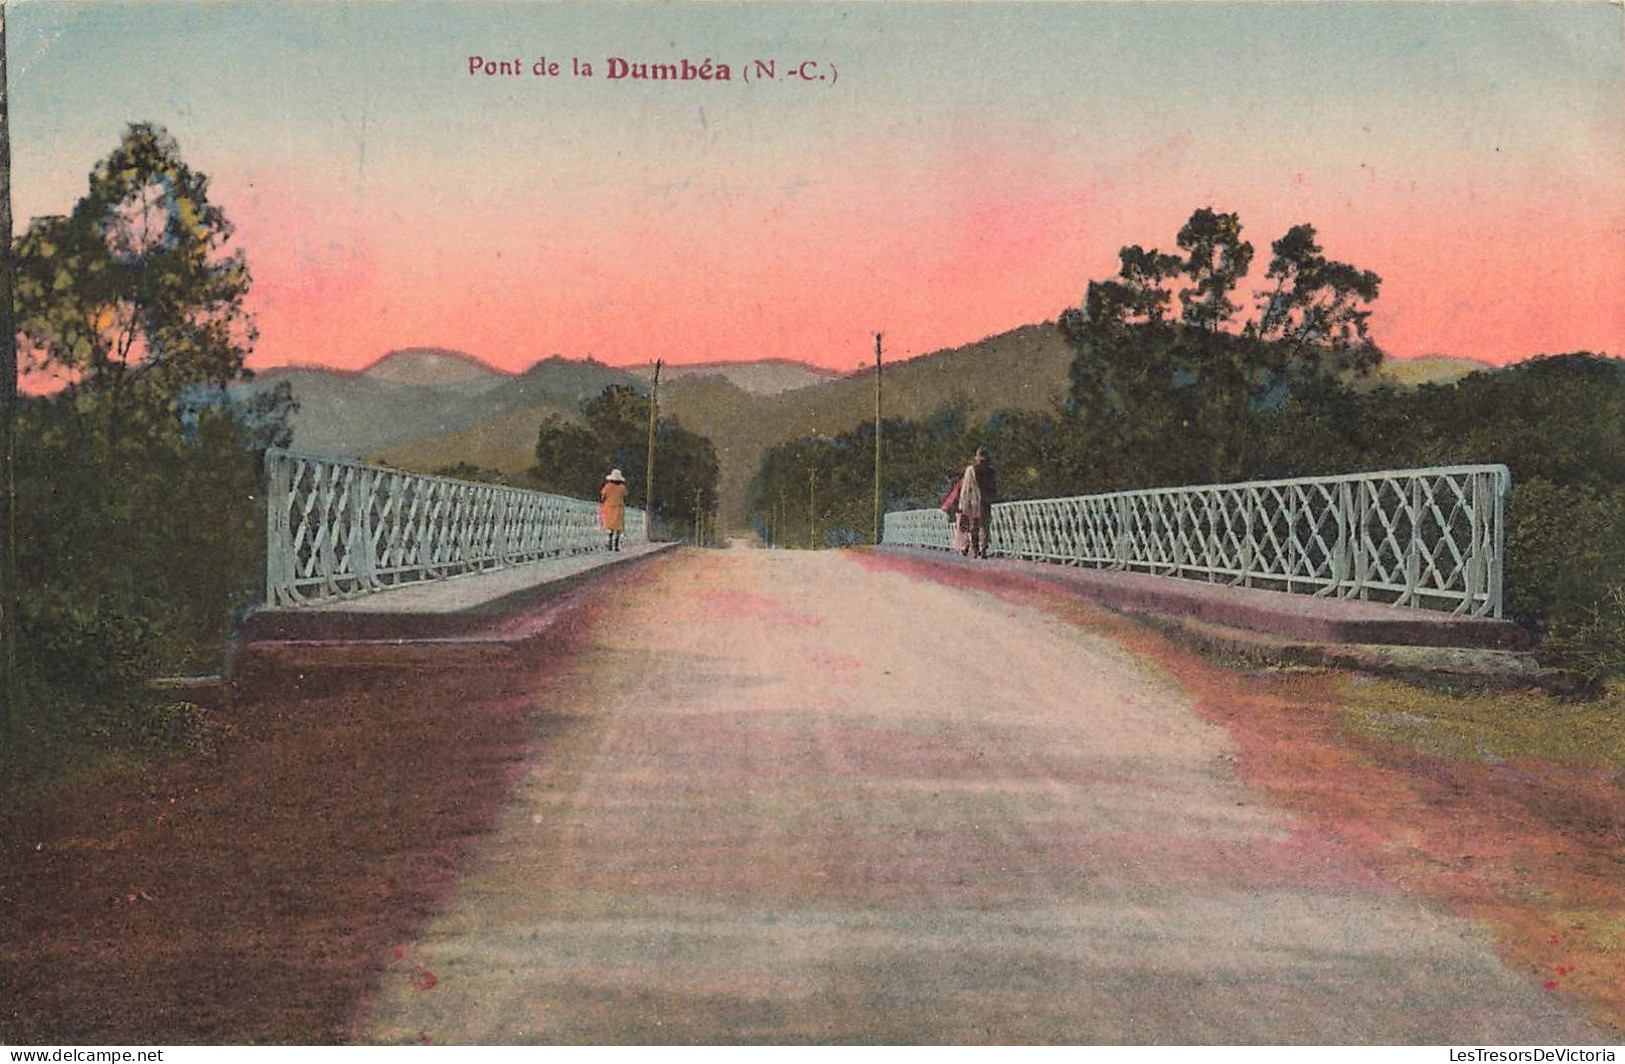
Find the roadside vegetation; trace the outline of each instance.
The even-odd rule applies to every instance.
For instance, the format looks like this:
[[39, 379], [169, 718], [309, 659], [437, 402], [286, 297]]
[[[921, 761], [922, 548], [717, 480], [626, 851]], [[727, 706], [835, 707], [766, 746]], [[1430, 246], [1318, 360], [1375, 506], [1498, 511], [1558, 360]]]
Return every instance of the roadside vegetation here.
[[[1011, 411], [973, 419], [969, 399], [946, 404], [933, 416], [884, 422], [884, 510], [934, 506], [977, 445], [992, 449], [1004, 498], [1041, 498], [1117, 490], [1445, 464], [1504, 463], [1512, 470], [1506, 583], [1508, 616], [1543, 636], [1546, 660], [1594, 683], [1625, 674], [1625, 361], [1584, 352], [1538, 357], [1503, 369], [1474, 372], [1448, 383], [1406, 386], [1376, 371], [1384, 359], [1368, 324], [1382, 281], [1374, 272], [1328, 257], [1313, 226], [1297, 225], [1272, 243], [1263, 278], [1248, 299], [1239, 294], [1255, 257], [1237, 216], [1202, 207], [1176, 235], [1177, 254], [1134, 245], [1121, 248], [1118, 274], [1089, 284], [1080, 305], [1063, 310], [1057, 324], [1073, 350], [1068, 395], [1049, 411]], [[873, 427], [865, 423], [840, 433], [807, 437], [769, 449], [750, 487], [750, 520], [762, 538], [795, 546], [838, 546], [872, 539]]]
[[254, 321], [243, 305], [251, 277], [242, 253], [229, 248], [233, 227], [209, 197], [208, 178], [185, 164], [174, 141], [159, 127], [135, 123], [89, 174], [88, 189], [67, 214], [36, 218], [15, 242], [20, 361], [31, 379], [54, 382], [56, 390], [21, 401], [17, 426], [18, 678], [3, 766], [15, 786], [106, 757], [196, 745], [203, 734], [196, 709], [150, 687], [154, 676], [217, 670], [237, 611], [248, 604], [256, 584], [255, 504], [259, 452], [286, 439], [287, 391], [275, 389], [246, 403], [233, 402], [226, 389], [249, 375], [243, 366], [255, 340]]
[[1341, 692], [1345, 727], [1357, 734], [1402, 745], [1423, 754], [1493, 765], [1533, 760], [1589, 768], [1616, 775], [1625, 771], [1625, 685], [1613, 684], [1595, 702], [1512, 690], [1445, 692], [1377, 678], [1344, 681]]

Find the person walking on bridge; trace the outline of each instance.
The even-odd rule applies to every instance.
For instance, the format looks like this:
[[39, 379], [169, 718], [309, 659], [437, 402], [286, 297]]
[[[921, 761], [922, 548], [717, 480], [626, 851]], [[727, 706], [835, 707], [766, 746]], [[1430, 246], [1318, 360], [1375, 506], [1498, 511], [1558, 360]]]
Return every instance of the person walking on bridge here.
[[988, 557], [991, 510], [997, 494], [996, 476], [989, 453], [985, 447], [978, 447], [958, 481], [944, 499], [941, 507], [953, 523], [953, 547], [962, 554], [984, 558]]
[[619, 469], [613, 469], [606, 477], [600, 493], [600, 524], [608, 534], [607, 550], [620, 552], [625, 516], [625, 504], [627, 489], [624, 476]]

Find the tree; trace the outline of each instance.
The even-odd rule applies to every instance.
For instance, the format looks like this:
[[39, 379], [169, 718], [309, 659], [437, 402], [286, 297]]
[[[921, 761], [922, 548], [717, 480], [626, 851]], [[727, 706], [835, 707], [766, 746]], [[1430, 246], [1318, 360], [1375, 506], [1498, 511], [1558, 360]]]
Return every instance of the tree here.
[[1177, 245], [1188, 254], [1182, 268], [1193, 284], [1179, 292], [1185, 325], [1206, 332], [1214, 332], [1227, 324], [1238, 307], [1230, 298], [1230, 293], [1249, 270], [1254, 251], [1251, 244], [1241, 239], [1241, 227], [1237, 213], [1219, 214], [1209, 206], [1196, 210], [1177, 235]]
[[591, 498], [595, 496], [603, 479], [609, 468], [605, 463], [611, 460], [603, 452], [599, 436], [587, 426], [567, 421], [554, 413], [544, 420], [539, 430], [535, 451], [536, 463], [531, 472], [530, 480], [540, 489], [579, 498]]
[[[1369, 306], [1381, 286], [1376, 274], [1325, 258], [1310, 225], [1298, 226], [1276, 243], [1269, 276], [1275, 283], [1259, 320], [1236, 332], [1232, 321], [1240, 308], [1232, 295], [1250, 269], [1255, 249], [1243, 238], [1239, 215], [1207, 206], [1194, 210], [1175, 238], [1183, 257], [1133, 245], [1120, 249], [1121, 268], [1114, 278], [1089, 284], [1083, 309], [1069, 308], [1058, 321], [1062, 333], [1074, 347], [1069, 416], [1058, 423], [1062, 441], [1085, 457], [1090, 484], [1120, 487], [1234, 478], [1276, 457], [1269, 449], [1276, 427], [1270, 422], [1304, 396], [1320, 396], [1325, 377], [1334, 382], [1348, 371], [1366, 372], [1382, 357], [1368, 333]], [[1170, 297], [1164, 283], [1178, 274], [1189, 280], [1178, 292], [1182, 312], [1176, 324], [1164, 321]]]
[[1289, 343], [1292, 360], [1317, 363], [1323, 351], [1335, 354], [1334, 369], [1349, 369], [1363, 374], [1381, 362], [1382, 353], [1369, 336], [1370, 305], [1378, 296], [1382, 279], [1375, 273], [1324, 257], [1313, 226], [1305, 223], [1293, 227], [1271, 246], [1273, 257], [1265, 277], [1275, 281], [1274, 289], [1257, 292], [1261, 313], [1255, 332], [1266, 340], [1281, 339]]
[[16, 247], [18, 317], [23, 349], [33, 368], [62, 379], [68, 404], [98, 429], [111, 446], [133, 421], [170, 416], [186, 391], [203, 385], [219, 389], [245, 376], [244, 363], [257, 334], [244, 302], [251, 278], [242, 253], [225, 251], [234, 231], [220, 208], [208, 200], [208, 179], [181, 160], [175, 142], [161, 127], [141, 122], [129, 126], [118, 147], [91, 170], [88, 190], [68, 215], [35, 219]]
[[1099, 328], [1111, 328], [1129, 324], [1161, 324], [1172, 296], [1163, 285], [1182, 268], [1184, 261], [1177, 256], [1160, 252], [1154, 248], [1148, 251], [1137, 244], [1119, 249], [1120, 267], [1117, 277], [1100, 282], [1090, 281], [1086, 292], [1084, 311], [1089, 324]]
[[[581, 407], [588, 425], [606, 449], [604, 460], [626, 472], [629, 477], [629, 497], [640, 499], [645, 497], [643, 481], [651, 400], [632, 387], [624, 385], [611, 385]], [[599, 472], [600, 480], [607, 469]]]
[[[288, 442], [291, 395], [285, 386], [238, 403], [225, 386], [248, 376], [244, 364], [256, 335], [244, 302], [251, 279], [242, 253], [226, 250], [233, 232], [221, 209], [208, 199], [208, 179], [183, 162], [173, 140], [156, 126], [136, 123], [90, 172], [87, 191], [67, 214], [36, 219], [14, 244], [19, 348], [32, 369], [57, 378], [62, 388], [24, 403], [17, 430], [19, 615], [27, 716], [20, 749], [58, 750], [106, 743], [139, 745], [197, 723], [145, 684], [155, 672], [218, 670], [235, 611], [250, 604], [262, 565], [254, 508], [260, 488], [254, 450]], [[78, 737], [60, 749], [50, 735]]]
[[[536, 448], [537, 465], [531, 470], [530, 481], [541, 489], [578, 497], [595, 498], [607, 471], [619, 467], [626, 478], [630, 504], [641, 506], [646, 495], [644, 481], [650, 399], [630, 386], [613, 385], [581, 405], [585, 425], [568, 422], [554, 415], [540, 426]], [[695, 515], [696, 495], [703, 514], [710, 514], [716, 506], [719, 465], [711, 440], [682, 428], [673, 418], [660, 418], [656, 431], [660, 488], [656, 495], [656, 515], [676, 529], [688, 527]]]

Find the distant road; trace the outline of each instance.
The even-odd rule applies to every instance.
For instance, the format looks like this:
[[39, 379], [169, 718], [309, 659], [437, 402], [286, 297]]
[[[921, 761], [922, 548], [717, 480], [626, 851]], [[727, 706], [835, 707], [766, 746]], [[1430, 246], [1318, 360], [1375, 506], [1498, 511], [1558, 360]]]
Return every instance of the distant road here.
[[871, 572], [841, 553], [693, 552], [632, 576], [595, 619], [592, 639], [557, 686], [535, 692], [544, 736], [495, 832], [483, 841], [451, 904], [390, 971], [361, 1034], [380, 1042], [578, 1042], [1593, 1043], [1604, 1038], [1500, 963], [1481, 929], [1432, 911], [1376, 877], [1310, 825], [1265, 805], [1233, 777], [1228, 733], [1199, 719], [1178, 691], [1111, 642], [1038, 611], [893, 572]]

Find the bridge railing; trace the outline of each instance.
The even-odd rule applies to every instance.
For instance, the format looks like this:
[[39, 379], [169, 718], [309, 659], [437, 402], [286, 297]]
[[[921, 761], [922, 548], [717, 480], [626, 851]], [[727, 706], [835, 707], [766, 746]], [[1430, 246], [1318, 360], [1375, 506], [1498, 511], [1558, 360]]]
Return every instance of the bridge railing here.
[[[995, 504], [990, 529], [991, 553], [1006, 557], [1123, 570], [1298, 593], [1385, 602], [1392, 605], [1498, 618], [1502, 616], [1505, 539], [1505, 502], [1512, 481], [1505, 465], [1476, 465], [1373, 472], [1349, 475], [1142, 490]], [[914, 510], [886, 514], [883, 543], [951, 550], [951, 528], [940, 510]]]
[[[540, 492], [407, 472], [345, 460], [275, 449], [266, 453], [266, 604], [276, 606], [305, 604], [359, 595], [409, 583], [510, 566], [549, 557], [605, 550], [608, 536], [599, 528], [597, 503]], [[624, 542], [631, 545], [647, 539], [643, 511], [627, 508]]]

